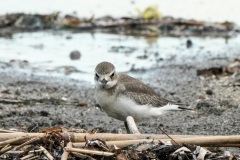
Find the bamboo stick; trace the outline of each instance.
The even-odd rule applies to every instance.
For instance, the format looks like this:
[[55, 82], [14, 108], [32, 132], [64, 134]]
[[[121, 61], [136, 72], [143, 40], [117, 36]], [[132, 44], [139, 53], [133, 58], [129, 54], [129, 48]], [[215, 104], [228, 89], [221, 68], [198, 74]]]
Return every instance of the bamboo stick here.
[[25, 140], [23, 140], [16, 142], [12, 143], [15, 144], [21, 144], [32, 138], [37, 137], [39, 137], [40, 138], [45, 136], [47, 134], [45, 133], [28, 133], [17, 132], [13, 133], [0, 133], [0, 142], [3, 141], [4, 141], [15, 138], [22, 137], [29, 137]]
[[[151, 142], [158, 143], [159, 141], [155, 139], [156, 140], [150, 139], [140, 139], [138, 140], [132, 140], [116, 141], [105, 141], [108, 147], [109, 146], [116, 145], [117, 147], [122, 148], [123, 148], [130, 145], [144, 142], [150, 143]], [[85, 142], [81, 142], [79, 143], [73, 143], [73, 146], [77, 148], [80, 148], [85, 146]], [[165, 140], [167, 140], [166, 138]]]
[[27, 145], [40, 139], [37, 137], [35, 137], [31, 139], [20, 145], [15, 147], [14, 150], [17, 150], [25, 146], [26, 145]]
[[141, 134], [137, 127], [135, 122], [132, 116], [128, 116], [126, 119], [127, 126], [131, 134]]
[[5, 153], [13, 148], [13, 146], [9, 146], [1, 150], [0, 151], [0, 155], [4, 154]]
[[42, 149], [44, 154], [45, 154], [46, 157], [50, 160], [54, 160], [53, 156], [47, 151], [44, 147], [40, 146], [40, 149]]
[[32, 157], [26, 160], [35, 160], [39, 158], [39, 156], [35, 156], [33, 157]]
[[21, 158], [19, 159], [21, 160], [26, 160], [30, 158], [34, 157], [34, 154], [29, 154]]
[[196, 145], [204, 146], [208, 145], [208, 146], [212, 145], [221, 144], [239, 144], [240, 142], [240, 135], [237, 135], [233, 136], [211, 136], [192, 138], [183, 138], [175, 139], [175, 141], [177, 141], [179, 143], [193, 144]]
[[9, 130], [0, 129], [0, 133], [24, 133], [22, 132], [21, 132]]
[[[23, 151], [17, 151], [13, 150], [15, 151], [8, 151], [7, 153], [15, 154], [19, 154], [25, 152]], [[41, 149], [37, 150], [32, 150], [27, 153], [32, 153], [43, 152], [43, 150]]]
[[[76, 133], [64, 132], [66, 133], [62, 133], [62, 134], [64, 138], [68, 138], [71, 142], [85, 142], [85, 138], [84, 138], [86, 135], [86, 139], [98, 138], [103, 140], [106, 141], [118, 141], [127, 140], [148, 139], [169, 139], [165, 136], [167, 135], [146, 134], [120, 134], [100, 133], [92, 134], [80, 133]], [[187, 143], [191, 144], [202, 145], [207, 144], [205, 145], [224, 144], [235, 144], [240, 143], [240, 135], [222, 136], [211, 136], [191, 135], [168, 135], [170, 136], [176, 141], [179, 143]], [[0, 140], [5, 140], [4, 142], [0, 142], [0, 145], [6, 144], [10, 142], [13, 144], [18, 144], [23, 141], [10, 141], [14, 138], [20, 138], [20, 140], [22, 136], [26, 136], [29, 137], [24, 140], [25, 142], [30, 139], [28, 138], [38, 137], [42, 137], [46, 135], [45, 133], [0, 133]], [[9, 141], [6, 140], [11, 140]]]
[[76, 152], [72, 152], [73, 155], [81, 159], [93, 160], [97, 160], [93, 158], [92, 157], [85, 154], [80, 153]]
[[[203, 137], [187, 138], [175, 139], [176, 142], [190, 144], [199, 145], [203, 147], [212, 147], [210, 146], [217, 147], [240, 147], [239, 140], [240, 142], [240, 137], [239, 135], [237, 140], [234, 136], [212, 136], [208, 137]], [[158, 143], [160, 141], [158, 140], [165, 141], [169, 141], [172, 139], [168, 139], [164, 138], [166, 139], [145, 139], [133, 140], [115, 141], [105, 141], [108, 146], [115, 145], [120, 148], [122, 148], [132, 144], [140, 143], [145, 142], [149, 143], [150, 142]], [[80, 142], [82, 143], [73, 143], [73, 146], [78, 148], [79, 147], [83, 147], [85, 146], [85, 142]]]
[[[140, 139], [144, 139], [149, 138], [156, 139], [167, 138], [167, 136], [166, 135], [148, 134], [120, 134], [102, 133], [89, 134], [87, 133], [79, 133], [66, 132], [62, 133], [62, 135], [64, 138], [68, 139], [72, 142], [85, 142], [84, 136], [85, 137], [86, 135], [87, 139], [96, 138], [103, 139], [101, 140], [108, 141], [129, 140]], [[41, 138], [48, 134], [45, 133], [0, 133], [0, 142], [3, 141], [19, 137], [25, 136], [30, 137], [24, 141], [15, 142], [12, 144], [21, 144], [32, 138], [37, 137]], [[195, 137], [199, 137], [202, 135], [169, 135], [173, 138], [178, 138]]]
[[[61, 157], [61, 160], [67, 160], [68, 159], [69, 151], [68, 153], [65, 149]], [[67, 147], [68, 148], [72, 148], [73, 144], [72, 146], [72, 142], [68, 142]]]
[[[164, 139], [169, 138], [165, 135], [149, 134], [120, 134], [102, 133], [89, 134], [83, 133], [74, 133], [64, 132], [66, 133], [62, 133], [62, 136], [70, 141], [74, 143], [75, 142], [85, 142], [85, 136], [87, 140], [90, 139], [94, 139], [98, 138], [103, 140], [104, 141], [115, 141], [128, 140], [145, 139]], [[200, 135], [170, 135], [173, 139], [191, 137], [203, 137]]]
[[[18, 137], [11, 139], [0, 142], [0, 145], [13, 144], [11, 143], [18, 142], [24, 140], [28, 138], [27, 136], [22, 136], [24, 137]], [[10, 134], [12, 133], [7, 133]]]
[[91, 154], [105, 156], [113, 156], [114, 154], [115, 153], [101, 151], [97, 151], [84, 149], [74, 148], [69, 148], [65, 147], [65, 150], [69, 152], [76, 152], [88, 154]]

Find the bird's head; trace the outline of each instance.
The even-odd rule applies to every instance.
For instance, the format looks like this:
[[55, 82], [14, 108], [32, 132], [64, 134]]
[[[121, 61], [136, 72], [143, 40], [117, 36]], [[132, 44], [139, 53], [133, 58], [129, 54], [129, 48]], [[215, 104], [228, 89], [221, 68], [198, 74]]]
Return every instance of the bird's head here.
[[102, 62], [98, 64], [95, 69], [95, 73], [94, 80], [97, 88], [103, 88], [108, 89], [113, 87], [117, 84], [118, 78], [118, 76], [115, 70], [115, 69], [114, 65], [108, 62]]

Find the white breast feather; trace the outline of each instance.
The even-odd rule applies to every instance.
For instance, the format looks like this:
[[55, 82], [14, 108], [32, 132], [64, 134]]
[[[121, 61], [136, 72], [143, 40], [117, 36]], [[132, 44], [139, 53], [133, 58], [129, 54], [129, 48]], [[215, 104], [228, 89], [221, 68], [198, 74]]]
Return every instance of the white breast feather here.
[[125, 96], [120, 96], [116, 98], [115, 96], [110, 96], [105, 92], [98, 92], [96, 95], [98, 102], [104, 111], [110, 116], [119, 120], [124, 121], [125, 121], [127, 116], [132, 116], [135, 120], [137, 122], [142, 121], [146, 118], [151, 117], [157, 117], [164, 113], [169, 111], [172, 110], [180, 110], [177, 105], [168, 104], [168, 105], [161, 107], [153, 107], [153, 106], [149, 104], [143, 105], [139, 105], [134, 101], [131, 99]]

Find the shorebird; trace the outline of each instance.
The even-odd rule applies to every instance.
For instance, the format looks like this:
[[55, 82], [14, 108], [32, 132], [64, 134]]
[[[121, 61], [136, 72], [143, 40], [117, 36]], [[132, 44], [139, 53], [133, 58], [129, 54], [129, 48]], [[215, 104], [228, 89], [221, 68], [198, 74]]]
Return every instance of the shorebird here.
[[96, 99], [103, 110], [110, 116], [114, 118], [125, 122], [128, 116], [132, 116], [136, 122], [142, 121], [146, 118], [151, 117], [158, 117], [162, 114], [171, 111], [190, 110], [192, 109], [181, 107], [181, 105], [165, 99], [159, 94], [157, 93], [151, 88], [139, 80], [125, 74], [121, 73], [117, 73], [114, 65], [108, 62], [101, 62], [96, 66], [95, 70], [95, 74], [94, 78], [96, 87], [95, 92]]

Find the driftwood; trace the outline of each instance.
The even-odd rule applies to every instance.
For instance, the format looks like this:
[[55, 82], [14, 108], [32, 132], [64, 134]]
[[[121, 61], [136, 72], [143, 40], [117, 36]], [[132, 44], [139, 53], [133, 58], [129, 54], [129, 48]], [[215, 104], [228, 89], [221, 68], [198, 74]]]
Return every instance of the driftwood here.
[[[170, 141], [172, 139], [169, 139], [166, 135], [146, 134], [119, 134], [101, 133], [97, 133], [93, 134], [64, 132], [62, 135], [64, 138], [69, 140], [69, 141], [74, 143], [79, 142], [85, 142], [85, 140], [94, 139], [98, 138], [108, 143], [110, 141], [114, 141], [118, 143], [120, 143], [119, 141], [123, 141], [122, 143], [128, 143], [130, 144], [144, 141], [147, 139], [151, 141], [152, 140]], [[184, 143], [197, 145], [204, 146], [226, 146], [233, 145], [235, 146], [240, 143], [240, 135], [222, 136], [211, 136], [191, 135], [168, 135], [171, 137], [177, 142], [181, 144]], [[43, 137], [48, 134], [44, 133], [0, 133], [0, 145], [3, 146], [7, 144], [21, 144], [35, 137], [39, 138]], [[137, 141], [132, 141], [132, 140], [136, 140]]]
[[[188, 144], [199, 145], [202, 147], [240, 147], [239, 140], [235, 141], [236, 139], [233, 137], [218, 136], [214, 137], [215, 136], [212, 136], [208, 137], [204, 137], [186, 138], [176, 139], [174, 140], [181, 144], [184, 143]], [[169, 141], [173, 141], [170, 139], [166, 139], [166, 138], [164, 139], [159, 139], [161, 140], [155, 139], [145, 139], [133, 140], [115, 141], [105, 141], [108, 146], [116, 145], [117, 147], [122, 148], [123, 148], [130, 145], [135, 144], [146, 142], [149, 143], [151, 142], [156, 143]], [[85, 142], [81, 142], [79, 143], [73, 143], [73, 146], [77, 148], [80, 148], [85, 146]], [[173, 142], [172, 142], [173, 144], [175, 143]], [[212, 140], [209, 140], [210, 139]]]
[[15, 147], [14, 150], [17, 150], [25, 146], [26, 145], [31, 144], [31, 143], [36, 141], [40, 139], [37, 137], [35, 137], [31, 139], [20, 145]]
[[[68, 158], [69, 152], [65, 150], [64, 151], [61, 157], [61, 160], [67, 160]], [[67, 144], [67, 148], [72, 148], [72, 142], [70, 142]]]
[[[22, 137], [18, 137], [11, 139], [10, 139], [0, 142], [0, 146], [2, 146], [8, 144], [16, 143], [20, 141], [26, 140], [28, 137], [26, 136], [20, 136]], [[12, 133], [7, 133], [10, 134]]]
[[110, 152], [97, 151], [84, 149], [72, 148], [65, 147], [65, 150], [69, 152], [76, 152], [88, 154], [91, 154], [105, 156], [111, 156], [115, 154]]
[[45, 154], [46, 157], [50, 160], [54, 160], [53, 156], [47, 151], [44, 147], [40, 146], [40, 149], [42, 149], [44, 154]]
[[[94, 139], [98, 138], [103, 140], [104, 141], [115, 141], [141, 139], [148, 139], [146, 138], [153, 139], [166, 139], [167, 137], [166, 135], [148, 134], [121, 134], [101, 133], [90, 134], [86, 133], [79, 133], [65, 132], [60, 134], [62, 135], [62, 136], [72, 142], [85, 142], [85, 136], [87, 140], [88, 139]], [[47, 135], [47, 133], [22, 133], [18, 132], [20, 133], [0, 133], [0, 142], [15, 138], [26, 136], [27, 138], [24, 140], [19, 141], [12, 143], [15, 144], [21, 144], [35, 137], [41, 138]], [[177, 138], [195, 137], [199, 137], [202, 135], [170, 135], [173, 139]]]
[[14, 146], [6, 146], [8, 147], [4, 147], [4, 148], [0, 150], [0, 155], [1, 155], [14, 148], [12, 147]]

